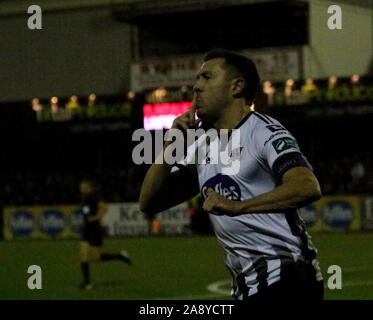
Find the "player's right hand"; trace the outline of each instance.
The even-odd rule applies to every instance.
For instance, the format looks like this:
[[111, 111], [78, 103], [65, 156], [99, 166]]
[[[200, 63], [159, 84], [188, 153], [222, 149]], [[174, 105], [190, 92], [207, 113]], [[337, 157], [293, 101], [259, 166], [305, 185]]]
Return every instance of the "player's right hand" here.
[[184, 113], [178, 117], [173, 121], [172, 129], [179, 129], [186, 133], [187, 129], [197, 129], [199, 124], [201, 121], [201, 119], [195, 119], [196, 105], [193, 101], [192, 105], [189, 110]]
[[[173, 122], [171, 129], [175, 129], [179, 130], [183, 133], [184, 137], [183, 141], [184, 147], [184, 155], [187, 152], [189, 139], [187, 137], [188, 133], [187, 130], [190, 129], [197, 129], [199, 124], [201, 121], [201, 119], [195, 119], [196, 106], [194, 102], [193, 102], [189, 110], [177, 117]], [[168, 153], [171, 152], [167, 147], [171, 144], [170, 140], [165, 143], [165, 150], [164, 157], [168, 158], [167, 157]]]

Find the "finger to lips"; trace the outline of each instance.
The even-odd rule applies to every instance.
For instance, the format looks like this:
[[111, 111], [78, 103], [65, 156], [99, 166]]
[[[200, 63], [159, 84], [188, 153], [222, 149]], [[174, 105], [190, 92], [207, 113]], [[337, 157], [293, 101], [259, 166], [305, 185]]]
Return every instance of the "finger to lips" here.
[[190, 112], [194, 114], [196, 110], [196, 102], [193, 100], [192, 104], [189, 110]]
[[176, 119], [175, 122], [176, 126], [181, 128], [185, 130], [189, 129], [188, 128], [188, 125], [180, 118]]
[[190, 126], [194, 126], [196, 125], [195, 114], [196, 110], [196, 106], [195, 102], [193, 102], [189, 110], [188, 109], [189, 123]]

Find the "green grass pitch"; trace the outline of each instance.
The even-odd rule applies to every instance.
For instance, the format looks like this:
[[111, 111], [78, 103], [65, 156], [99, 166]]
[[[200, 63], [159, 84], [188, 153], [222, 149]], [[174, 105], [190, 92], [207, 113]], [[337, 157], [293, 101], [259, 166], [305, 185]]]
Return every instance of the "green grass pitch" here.
[[[161, 237], [114, 239], [105, 239], [103, 251], [114, 252], [124, 249], [128, 251], [134, 262], [133, 267], [119, 262], [96, 263], [91, 265], [91, 274], [94, 288], [88, 292], [78, 289], [81, 279], [80, 267], [78, 259], [79, 241], [0, 241], [0, 299], [161, 299], [176, 299], [180, 300], [197, 299], [233, 299], [225, 293], [229, 291], [229, 282], [230, 276], [224, 265], [222, 252], [215, 237]], [[325, 299], [373, 299], [373, 233], [351, 233], [347, 234], [313, 234], [313, 243], [318, 247], [320, 264], [326, 283], [329, 276], [327, 270], [330, 265], [339, 265], [342, 269], [342, 290], [332, 290], [325, 288]], [[27, 284], [28, 275], [27, 270], [30, 265], [39, 265], [42, 269], [42, 290], [29, 290]], [[206, 287], [220, 280], [219, 291], [209, 291]]]

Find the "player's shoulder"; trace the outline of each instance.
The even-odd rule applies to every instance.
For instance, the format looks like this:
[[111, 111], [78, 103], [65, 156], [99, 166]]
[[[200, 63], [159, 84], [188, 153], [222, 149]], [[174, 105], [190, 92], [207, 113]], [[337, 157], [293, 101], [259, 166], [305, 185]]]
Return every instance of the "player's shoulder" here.
[[287, 131], [285, 127], [276, 119], [268, 115], [254, 111], [251, 116], [249, 120], [248, 127], [250, 137], [253, 139], [260, 137], [267, 136], [272, 134], [276, 132], [283, 132]]
[[276, 119], [266, 114], [255, 111], [253, 112], [252, 113], [251, 120], [254, 125], [253, 129], [257, 128], [267, 128], [268, 126], [277, 125], [281, 125], [281, 123]]

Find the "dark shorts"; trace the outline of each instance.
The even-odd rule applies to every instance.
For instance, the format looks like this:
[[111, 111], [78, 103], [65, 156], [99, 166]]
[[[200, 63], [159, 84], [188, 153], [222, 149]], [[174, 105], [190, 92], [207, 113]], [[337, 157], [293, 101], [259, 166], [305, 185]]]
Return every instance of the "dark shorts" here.
[[300, 301], [306, 302], [313, 301], [315, 302], [323, 300], [324, 294], [324, 280], [317, 281], [315, 270], [311, 264], [301, 264], [291, 265], [285, 273], [281, 275], [281, 280], [267, 287], [262, 289], [262, 291], [247, 298], [247, 302], [262, 302], [270, 300], [273, 301]]
[[88, 225], [90, 224], [83, 226], [82, 233], [82, 241], [86, 241], [92, 246], [98, 247], [102, 246], [103, 242], [103, 231], [101, 226], [99, 225]]

